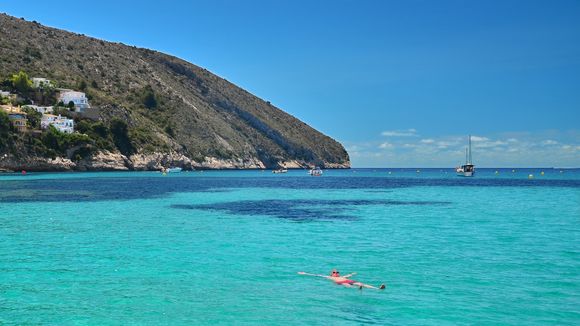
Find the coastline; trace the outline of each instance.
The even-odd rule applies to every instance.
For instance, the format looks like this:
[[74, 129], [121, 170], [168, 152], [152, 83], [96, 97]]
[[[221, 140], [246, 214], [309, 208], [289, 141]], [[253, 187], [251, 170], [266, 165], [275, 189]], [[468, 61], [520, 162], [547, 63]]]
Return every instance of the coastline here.
[[326, 169], [351, 169], [350, 162], [342, 163], [319, 162], [315, 163], [297, 160], [282, 161], [273, 166], [265, 163], [254, 157], [231, 159], [224, 159], [213, 157], [205, 157], [203, 161], [195, 161], [182, 154], [172, 152], [168, 153], [155, 152], [148, 154], [135, 154], [128, 157], [119, 153], [109, 152], [99, 152], [91, 157], [76, 161], [63, 157], [49, 158], [34, 156], [26, 156], [22, 157], [8, 156], [0, 159], [0, 172], [8, 173], [21, 171], [40, 172], [84, 172], [119, 171], [158, 171], [168, 167], [179, 167], [185, 170], [260, 170], [281, 168], [288, 169], [308, 169], [315, 165], [319, 165]]

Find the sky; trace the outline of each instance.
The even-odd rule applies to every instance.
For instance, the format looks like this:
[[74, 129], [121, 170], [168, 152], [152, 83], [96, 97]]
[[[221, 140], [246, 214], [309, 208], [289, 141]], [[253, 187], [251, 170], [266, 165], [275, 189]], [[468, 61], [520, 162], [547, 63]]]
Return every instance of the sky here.
[[353, 167], [453, 167], [462, 162], [468, 133], [473, 135], [473, 158], [476, 165], [482, 167], [580, 167], [580, 0], [426, 1], [345, 1], [236, 1], [232, 0], [192, 1], [0, 1], [0, 12], [101, 39], [154, 49], [182, 58], [207, 69], [268, 101], [342, 143], [350, 154]]

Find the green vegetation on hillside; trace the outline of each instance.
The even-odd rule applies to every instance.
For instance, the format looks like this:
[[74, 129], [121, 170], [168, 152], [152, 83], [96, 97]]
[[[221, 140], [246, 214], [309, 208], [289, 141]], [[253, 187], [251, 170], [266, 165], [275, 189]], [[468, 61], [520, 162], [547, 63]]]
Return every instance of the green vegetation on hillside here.
[[[58, 156], [70, 158], [75, 161], [85, 158], [97, 151], [103, 150], [112, 151], [116, 150], [117, 136], [113, 128], [106, 126], [103, 122], [84, 119], [77, 119], [76, 128], [78, 132], [70, 134], [64, 133], [51, 126], [46, 130], [41, 133], [22, 133], [18, 132], [12, 127], [6, 112], [0, 110], [0, 154], [10, 154], [15, 157], [20, 157], [33, 155], [41, 157], [54, 158]], [[40, 125], [41, 114], [31, 109], [24, 109], [28, 114], [29, 128], [38, 128]], [[123, 149], [131, 146], [130, 140], [125, 135]]]
[[12, 144], [13, 132], [8, 116], [4, 111], [0, 110], [0, 154], [2, 154], [11, 148], [8, 147]]
[[[103, 150], [112, 151], [118, 150], [125, 155], [130, 155], [134, 153], [134, 148], [126, 122], [116, 118], [107, 123], [100, 121], [95, 121], [71, 112], [75, 105], [72, 101], [65, 105], [61, 102], [56, 103], [56, 89], [51, 85], [43, 85], [39, 88], [33, 88], [31, 79], [25, 71], [20, 71], [4, 79], [3, 85], [9, 85], [8, 89], [15, 94], [17, 99], [11, 103], [7, 100], [5, 104], [19, 105], [33, 102], [42, 105], [54, 105], [54, 114], [64, 116], [75, 120], [76, 133], [70, 134], [64, 133], [51, 126], [40, 134], [20, 133], [11, 126], [8, 116], [4, 111], [0, 109], [0, 154], [9, 153], [17, 157], [28, 155], [55, 158], [56, 156], [67, 157], [74, 160], [79, 160], [85, 158], [94, 152]], [[40, 132], [42, 115], [31, 107], [23, 106], [21, 110], [27, 114], [28, 128]], [[81, 81], [78, 86], [86, 88], [86, 82]]]
[[11, 76], [10, 80], [15, 91], [19, 92], [20, 94], [27, 95], [31, 91], [32, 87], [32, 82], [28, 77], [28, 75], [23, 71], [21, 71]]

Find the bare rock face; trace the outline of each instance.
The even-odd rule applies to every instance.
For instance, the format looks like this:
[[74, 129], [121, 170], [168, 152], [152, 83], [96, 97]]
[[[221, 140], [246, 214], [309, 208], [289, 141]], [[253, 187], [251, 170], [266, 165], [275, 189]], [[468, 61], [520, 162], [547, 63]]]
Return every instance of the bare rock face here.
[[131, 162], [123, 155], [119, 153], [104, 152], [100, 152], [90, 157], [92, 158], [82, 160], [77, 163], [76, 169], [82, 171], [110, 171], [119, 170], [117, 171], [129, 170], [131, 166]]
[[221, 159], [213, 157], [205, 157], [204, 161], [199, 163], [194, 163], [194, 167], [200, 169], [265, 169], [266, 167], [263, 162], [256, 158], [234, 159]]
[[157, 153], [145, 154], [136, 154], [131, 156], [130, 159], [132, 163], [132, 168], [135, 170], [160, 170], [164, 168], [173, 167], [180, 167], [186, 170], [192, 170], [192, 161], [187, 157], [181, 154], [177, 153], [163, 153], [155, 152]]
[[325, 162], [322, 166], [326, 169], [346, 169], [350, 168], [350, 163], [339, 163]]
[[[224, 159], [213, 157], [206, 157], [200, 162], [193, 161], [185, 155], [176, 152], [164, 153], [159, 152], [144, 154], [135, 154], [128, 157], [117, 152], [102, 151], [82, 160], [75, 162], [67, 158], [57, 157], [53, 159], [38, 157], [18, 157], [8, 156], [0, 159], [0, 172], [19, 171], [23, 170], [32, 171], [126, 171], [130, 170], [145, 171], [160, 170], [171, 167], [179, 167], [185, 170], [200, 169], [264, 169], [268, 168], [260, 159], [253, 157], [230, 159]], [[278, 163], [281, 168], [292, 169], [303, 169], [313, 167], [308, 162], [293, 160]], [[348, 164], [336, 164], [325, 162], [321, 166], [325, 168], [349, 168]]]
[[279, 164], [281, 168], [290, 169], [302, 169], [307, 168], [310, 166], [304, 162], [301, 162], [296, 160], [292, 160], [290, 161], [284, 161], [279, 163]]
[[38, 167], [37, 171], [38, 170], [45, 170], [45, 165], [49, 170], [52, 166], [55, 170], [64, 170], [69, 171], [74, 169], [76, 164], [69, 159], [60, 157], [56, 157], [55, 159], [38, 159], [37, 163]]
[[23, 157], [5, 156], [0, 162], [0, 168], [5, 171], [19, 171], [23, 170], [30, 171], [71, 171], [76, 168], [76, 164], [71, 160], [66, 158], [56, 157], [55, 159], [38, 157]]

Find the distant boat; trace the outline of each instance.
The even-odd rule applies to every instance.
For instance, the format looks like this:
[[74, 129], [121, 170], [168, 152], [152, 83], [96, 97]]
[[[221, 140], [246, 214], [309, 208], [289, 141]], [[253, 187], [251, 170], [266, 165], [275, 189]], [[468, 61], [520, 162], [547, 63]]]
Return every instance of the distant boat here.
[[272, 173], [277, 174], [282, 173], [286, 173], [289, 171], [286, 169], [275, 169], [277, 170], [272, 170]]
[[469, 134], [468, 141], [468, 146], [466, 149], [466, 160], [465, 164], [458, 167], [456, 167], [456, 172], [458, 176], [470, 177], [474, 176], [475, 172], [475, 166], [472, 162], [471, 143], [471, 137]]
[[174, 167], [166, 169], [166, 172], [169, 173], [178, 173], [182, 172], [182, 168], [178, 167]]
[[316, 167], [310, 170], [309, 173], [312, 176], [322, 176], [323, 172], [321, 168], [320, 170], [320, 167], [316, 166]]

